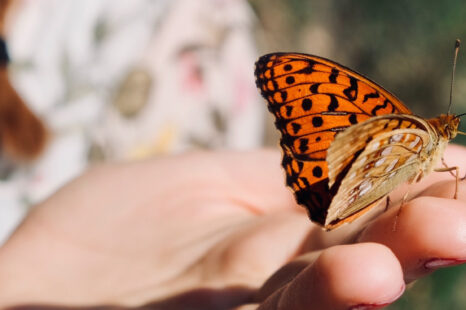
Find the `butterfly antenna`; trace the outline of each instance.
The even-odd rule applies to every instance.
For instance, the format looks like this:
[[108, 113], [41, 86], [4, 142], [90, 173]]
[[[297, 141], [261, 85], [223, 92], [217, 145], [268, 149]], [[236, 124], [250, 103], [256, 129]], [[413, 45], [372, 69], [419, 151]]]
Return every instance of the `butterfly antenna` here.
[[461, 43], [459, 39], [456, 39], [455, 44], [454, 55], [452, 72], [451, 81], [450, 94], [450, 98], [449, 103], [448, 110], [447, 114], [449, 115], [450, 113], [452, 102], [453, 87], [454, 83], [454, 78], [456, 66], [458, 51], [459, 51], [460, 43]]

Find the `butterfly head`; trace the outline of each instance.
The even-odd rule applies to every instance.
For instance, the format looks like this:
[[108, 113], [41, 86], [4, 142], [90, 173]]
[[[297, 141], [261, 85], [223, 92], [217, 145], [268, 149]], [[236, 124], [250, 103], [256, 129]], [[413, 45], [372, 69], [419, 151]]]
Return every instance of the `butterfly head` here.
[[452, 114], [442, 114], [438, 117], [430, 120], [429, 121], [438, 131], [441, 136], [448, 140], [455, 138], [458, 133], [458, 129], [460, 121], [459, 117]]

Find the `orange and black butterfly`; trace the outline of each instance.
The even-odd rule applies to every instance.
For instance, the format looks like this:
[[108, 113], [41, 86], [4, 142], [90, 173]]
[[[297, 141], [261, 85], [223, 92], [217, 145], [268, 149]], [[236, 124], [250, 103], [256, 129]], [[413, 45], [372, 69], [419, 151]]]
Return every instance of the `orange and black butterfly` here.
[[[363, 214], [376, 204], [398, 185], [406, 181], [418, 181], [426, 174], [433, 170], [434, 166], [442, 156], [445, 145], [458, 133], [459, 117], [448, 113], [431, 120], [426, 120], [413, 114], [402, 102], [389, 92], [369, 79], [341, 65], [327, 59], [310, 55], [294, 53], [274, 53], [260, 57], [256, 64], [255, 73], [257, 86], [268, 103], [268, 109], [276, 118], [275, 125], [281, 133], [280, 145], [283, 151], [282, 165], [286, 173], [286, 183], [294, 192], [297, 202], [307, 208], [311, 220], [329, 230], [351, 221]], [[454, 167], [443, 170], [458, 169]]]

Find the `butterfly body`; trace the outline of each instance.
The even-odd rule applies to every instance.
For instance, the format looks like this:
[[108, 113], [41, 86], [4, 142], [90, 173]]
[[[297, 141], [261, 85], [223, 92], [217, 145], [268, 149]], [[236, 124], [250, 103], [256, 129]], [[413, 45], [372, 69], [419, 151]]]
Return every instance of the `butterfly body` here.
[[[427, 120], [428, 122], [433, 128], [431, 132], [432, 140], [437, 141], [437, 143], [434, 147], [431, 157], [430, 161], [433, 164], [425, 168], [425, 172], [430, 173], [434, 168], [439, 167], [441, 159], [446, 148], [450, 140], [454, 139], [457, 136], [460, 119], [454, 115], [448, 114], [441, 114], [439, 117]], [[424, 162], [429, 162], [425, 158]]]
[[344, 223], [350, 222], [367, 211], [401, 183], [418, 181], [436, 167], [449, 140], [456, 135], [459, 119], [449, 114], [429, 120], [416, 116], [393, 95], [372, 81], [345, 67], [329, 60], [311, 55], [292, 53], [276, 53], [263, 56], [257, 61], [255, 73], [257, 86], [268, 103], [269, 110], [276, 118], [276, 127], [282, 133], [280, 145], [283, 151], [282, 165], [286, 173], [286, 183], [294, 191], [297, 202], [306, 207], [311, 219], [328, 229], [332, 229]]

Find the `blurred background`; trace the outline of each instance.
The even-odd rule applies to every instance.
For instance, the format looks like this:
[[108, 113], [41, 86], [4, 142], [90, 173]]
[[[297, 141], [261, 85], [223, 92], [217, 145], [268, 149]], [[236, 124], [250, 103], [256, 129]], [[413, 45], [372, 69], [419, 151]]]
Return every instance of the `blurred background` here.
[[[419, 116], [432, 117], [447, 111], [449, 95], [454, 39], [466, 39], [466, 2], [459, 0], [444, 1], [330, 0], [313, 1], [295, 0], [24, 0], [0, 0], [0, 34], [7, 41], [9, 54], [8, 72], [2, 66], [0, 80], [0, 243], [6, 239], [30, 208], [92, 164], [107, 161], [127, 161], [197, 149], [248, 149], [266, 146], [277, 147], [278, 137], [264, 103], [255, 88], [253, 70], [256, 57], [269, 52], [302, 52], [326, 57], [362, 73], [391, 91]], [[387, 309], [466, 309], [466, 265], [438, 271], [414, 284], [399, 301]], [[460, 50], [454, 88], [452, 113], [466, 113], [466, 65], [464, 51]], [[465, 144], [466, 140], [459, 136], [454, 142]]]

